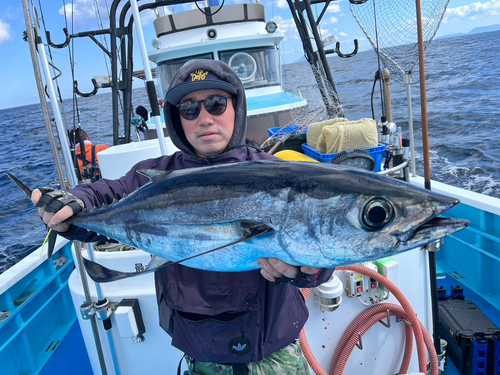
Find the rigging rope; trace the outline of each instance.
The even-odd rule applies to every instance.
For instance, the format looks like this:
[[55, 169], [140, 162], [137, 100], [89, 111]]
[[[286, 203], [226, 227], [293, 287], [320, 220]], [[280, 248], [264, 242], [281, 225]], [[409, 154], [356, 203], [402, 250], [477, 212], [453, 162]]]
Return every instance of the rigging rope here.
[[[101, 29], [104, 29], [104, 25], [103, 25], [98, 5], [97, 0], [94, 0], [94, 10], [95, 8], [96, 21], [98, 25]], [[106, 55], [104, 51], [102, 51], [102, 52], [104, 56], [104, 61], [105, 63], [108, 76], [110, 76], [110, 72]], [[100, 35], [101, 43], [105, 45], [106, 49], [110, 50], [109, 49], [107, 42], [107, 40], [104, 35]], [[107, 7], [107, 3], [106, 1], [106, 5]], [[108, 13], [109, 15], [109, 11], [108, 9]]]
[[[378, 70], [379, 76], [380, 92], [383, 93], [383, 89], [381, 73], [381, 59], [380, 54], [379, 35], [377, 23], [376, 2], [376, 0], [373, 0], [374, 18], [374, 22], [376, 37], [376, 50], [377, 56]], [[382, 116], [385, 116], [385, 110], [383, 96], [382, 94], [380, 98], [381, 100]], [[374, 121], [375, 120], [375, 116], [373, 116]]]
[[[80, 120], [80, 114], [78, 106], [78, 102], [76, 92], [76, 91], [73, 87], [72, 95], [73, 117], [73, 129], [79, 128], [81, 127]], [[72, 82], [75, 82], [74, 56], [74, 40], [75, 39], [71, 38], [71, 42], [68, 46], [68, 54], [70, 65], [72, 80]], [[63, 0], [64, 17], [66, 29], [68, 29], [68, 19], [66, 11], [66, 4], [65, 0]], [[73, 16], [74, 12], [73, 5], [72, 3], [72, 20], [71, 35], [74, 31], [74, 20]], [[75, 122], [75, 119], [77, 119], [78, 127]]]

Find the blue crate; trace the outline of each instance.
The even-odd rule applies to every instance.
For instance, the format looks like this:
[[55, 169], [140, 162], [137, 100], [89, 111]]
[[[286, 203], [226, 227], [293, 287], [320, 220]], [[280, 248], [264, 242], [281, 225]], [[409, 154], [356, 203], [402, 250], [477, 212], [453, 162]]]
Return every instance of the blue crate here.
[[[305, 154], [310, 157], [318, 161], [325, 163], [331, 163], [332, 159], [339, 153], [331, 154], [324, 154], [310, 147], [306, 144], [302, 144], [302, 148]], [[375, 161], [375, 172], [381, 171], [382, 159], [387, 146], [383, 144], [379, 144], [379, 146], [374, 148], [367, 148], [362, 151], [368, 151], [369, 155], [373, 157]], [[346, 152], [352, 152], [351, 150]]]
[[[289, 134], [298, 129], [302, 125], [291, 125], [283, 131], [278, 135], [282, 135]], [[268, 129], [269, 136], [271, 136], [275, 135], [279, 131], [285, 127], [275, 127], [277, 128], [272, 128]], [[294, 136], [299, 135], [305, 135], [307, 132], [308, 126], [306, 126], [298, 132], [294, 134]]]
[[486, 375], [487, 369], [488, 340], [484, 336], [482, 337], [475, 336], [473, 340], [472, 339], [473, 345], [473, 375]]

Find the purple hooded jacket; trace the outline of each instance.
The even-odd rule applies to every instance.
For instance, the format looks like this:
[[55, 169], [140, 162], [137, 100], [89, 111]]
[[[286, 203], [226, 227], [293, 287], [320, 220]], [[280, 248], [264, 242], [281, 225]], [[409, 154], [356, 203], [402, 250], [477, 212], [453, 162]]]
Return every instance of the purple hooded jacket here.
[[[260, 270], [227, 273], [198, 270], [181, 265], [172, 265], [156, 272], [155, 281], [161, 327], [173, 338], [171, 344], [198, 361], [227, 364], [256, 362], [294, 342], [297, 338], [308, 317], [308, 312], [299, 287], [314, 287], [328, 280], [334, 270], [322, 270], [315, 275], [307, 275], [290, 283], [277, 285], [266, 280], [260, 274]], [[220, 62], [209, 60], [197, 60], [182, 67], [173, 78], [170, 88], [182, 83], [191, 72], [200, 69], [209, 70], [220, 78], [236, 87], [238, 92], [235, 99], [235, 128], [227, 150], [220, 155], [207, 159], [199, 158], [187, 141], [181, 126], [177, 108], [165, 101], [165, 121], [170, 138], [181, 151], [169, 156], [164, 156], [139, 162], [124, 176], [117, 180], [102, 179], [93, 184], [81, 185], [70, 191], [84, 202], [87, 209], [109, 204], [115, 199], [120, 199], [148, 182], [148, 178], [135, 171], [142, 169], [173, 170], [252, 160], [275, 160], [279, 163], [279, 159], [245, 144], [246, 124], [246, 99], [242, 83], [232, 69]], [[103, 236], [72, 226], [68, 232], [61, 234], [67, 238], [89, 242], [104, 240]]]

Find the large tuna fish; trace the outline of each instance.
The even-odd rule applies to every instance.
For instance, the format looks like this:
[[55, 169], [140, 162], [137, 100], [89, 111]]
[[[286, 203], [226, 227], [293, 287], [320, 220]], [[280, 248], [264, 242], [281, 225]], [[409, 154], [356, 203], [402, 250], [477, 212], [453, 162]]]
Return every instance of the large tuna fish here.
[[[182, 261], [187, 266], [205, 270], [222, 271], [243, 271], [259, 268], [257, 261], [258, 257], [275, 257], [293, 265], [302, 265], [318, 267], [334, 267], [381, 258], [423, 245], [465, 228], [469, 223], [465, 220], [436, 218], [460, 202], [456, 199], [442, 196], [391, 178], [355, 169], [331, 165], [297, 162], [253, 161], [170, 172], [144, 171], [153, 181], [117, 203], [101, 210], [75, 215], [69, 222], [174, 262]], [[100, 282], [108, 277], [103, 273]]]

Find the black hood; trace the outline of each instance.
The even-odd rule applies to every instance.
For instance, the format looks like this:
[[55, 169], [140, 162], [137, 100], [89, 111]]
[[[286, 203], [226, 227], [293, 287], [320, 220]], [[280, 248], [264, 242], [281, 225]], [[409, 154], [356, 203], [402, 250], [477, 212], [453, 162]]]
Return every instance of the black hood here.
[[[212, 60], [195, 60], [182, 66], [174, 76], [166, 93], [173, 88], [183, 83], [190, 74], [195, 71], [200, 69], [207, 70], [213, 73], [223, 80], [233, 85], [237, 90], [235, 106], [235, 126], [232, 137], [228, 146], [228, 150], [238, 146], [245, 145], [246, 130], [247, 124], [246, 115], [247, 117], [247, 109], [245, 93], [242, 82], [233, 70], [226, 64], [220, 61]], [[186, 138], [180, 122], [180, 116], [177, 107], [164, 100], [164, 112], [166, 128], [173, 143], [178, 149], [192, 156], [196, 156], [194, 149], [189, 143]]]

